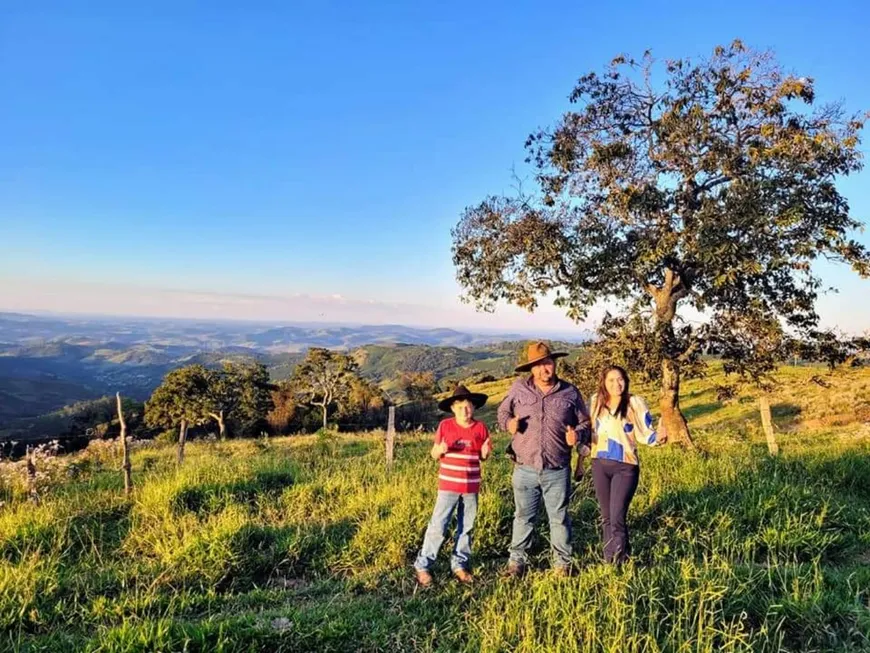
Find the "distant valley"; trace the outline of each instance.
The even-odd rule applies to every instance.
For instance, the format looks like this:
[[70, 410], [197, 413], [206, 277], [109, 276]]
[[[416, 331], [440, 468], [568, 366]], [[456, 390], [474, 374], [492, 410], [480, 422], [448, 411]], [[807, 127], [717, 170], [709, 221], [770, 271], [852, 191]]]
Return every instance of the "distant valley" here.
[[[385, 385], [399, 373], [407, 371], [432, 371], [438, 379], [463, 378], [483, 372], [503, 377], [511, 371], [524, 338], [521, 334], [486, 335], [447, 329], [429, 329], [392, 325], [361, 326], [293, 324], [281, 326], [236, 322], [37, 316], [0, 312], [0, 432], [24, 420], [55, 411], [74, 402], [97, 398], [119, 391], [135, 399], [145, 401], [169, 369], [194, 363], [217, 365], [226, 360], [256, 360], [266, 365], [273, 380], [287, 379], [309, 346], [353, 351], [363, 374]], [[588, 338], [589, 333], [578, 330], [577, 341]]]

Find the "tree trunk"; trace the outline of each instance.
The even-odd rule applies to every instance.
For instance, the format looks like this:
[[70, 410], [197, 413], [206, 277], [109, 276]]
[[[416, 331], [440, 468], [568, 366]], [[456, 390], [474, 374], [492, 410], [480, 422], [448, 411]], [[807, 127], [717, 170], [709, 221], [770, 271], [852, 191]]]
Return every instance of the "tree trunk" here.
[[125, 496], [129, 497], [131, 493], [132, 489], [131, 466], [127, 441], [127, 427], [122, 408], [122, 403], [120, 393], [116, 393], [118, 417], [121, 429], [120, 435], [120, 439], [122, 458], [122, 468], [124, 480], [124, 490]]
[[660, 396], [660, 408], [668, 442], [681, 443], [691, 450], [695, 448], [689, 432], [688, 426], [679, 406], [679, 397], [680, 381], [679, 368], [676, 362], [665, 358], [662, 362], [662, 384]]
[[660, 394], [660, 407], [667, 440], [671, 442], [680, 443], [690, 449], [694, 449], [694, 444], [690, 436], [686, 420], [679, 406], [680, 370], [677, 357], [680, 353], [673, 329], [673, 322], [676, 316], [678, 301], [689, 292], [677, 274], [670, 268], [666, 268], [664, 282], [661, 288], [650, 287], [649, 291], [655, 302], [656, 308], [656, 321], [655, 330], [662, 357], [661, 369], [662, 373], [662, 384]]
[[177, 449], [177, 467], [182, 467], [184, 460], [184, 450], [186, 439], [188, 426], [186, 420], [182, 420], [179, 429], [179, 439]]
[[226, 425], [223, 408], [218, 414], [219, 438], [223, 442], [226, 438]]
[[209, 416], [217, 422], [219, 429], [219, 438], [222, 442], [226, 437], [226, 423], [223, 408], [217, 413], [209, 413]]

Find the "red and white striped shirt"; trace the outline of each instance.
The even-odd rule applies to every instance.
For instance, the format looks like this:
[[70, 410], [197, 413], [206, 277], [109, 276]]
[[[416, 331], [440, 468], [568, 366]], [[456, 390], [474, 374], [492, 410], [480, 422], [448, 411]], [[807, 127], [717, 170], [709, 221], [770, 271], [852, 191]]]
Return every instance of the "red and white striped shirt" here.
[[447, 418], [440, 423], [435, 436], [435, 444], [447, 443], [448, 451], [440, 457], [439, 481], [438, 490], [461, 493], [478, 493], [480, 484], [480, 457], [483, 444], [491, 438], [485, 423], [474, 420], [466, 427], [460, 426], [454, 418]]

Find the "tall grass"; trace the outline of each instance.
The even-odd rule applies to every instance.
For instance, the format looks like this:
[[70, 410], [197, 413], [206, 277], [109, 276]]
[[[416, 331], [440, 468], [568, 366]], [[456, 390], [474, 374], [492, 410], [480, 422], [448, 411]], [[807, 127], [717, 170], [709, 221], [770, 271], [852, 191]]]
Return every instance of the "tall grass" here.
[[0, 510], [0, 650], [27, 651], [481, 650], [486, 651], [855, 651], [870, 650], [870, 445], [855, 423], [780, 433], [783, 455], [771, 460], [753, 433], [735, 433], [733, 408], [723, 408], [718, 424], [708, 411], [698, 432], [699, 454], [667, 448], [644, 451], [640, 488], [629, 516], [636, 558], [620, 570], [601, 564], [597, 530], [597, 508], [588, 478], [576, 487], [571, 507], [579, 575], [566, 579], [549, 573], [546, 528], [538, 528], [531, 575], [519, 581], [502, 577], [513, 512], [509, 462], [500, 456], [486, 463], [474, 548], [478, 583], [470, 589], [450, 581], [445, 562], [437, 571], [435, 589], [419, 591], [409, 569], [433, 505], [436, 481], [426, 437], [401, 437], [393, 471], [384, 469], [382, 440], [369, 436], [315, 437], [191, 444], [184, 470], [174, 471], [171, 449], [145, 448], [133, 453], [136, 488], [132, 501], [123, 500], [120, 473], [100, 467], [54, 485], [35, 507], [14, 491]]

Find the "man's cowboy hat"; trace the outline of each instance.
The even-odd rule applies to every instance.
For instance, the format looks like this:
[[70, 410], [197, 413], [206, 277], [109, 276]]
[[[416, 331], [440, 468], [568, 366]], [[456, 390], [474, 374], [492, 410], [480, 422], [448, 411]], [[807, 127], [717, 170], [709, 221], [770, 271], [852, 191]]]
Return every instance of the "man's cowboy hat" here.
[[527, 362], [520, 365], [515, 368], [515, 372], [524, 372], [530, 370], [533, 365], [546, 359], [554, 359], [567, 356], [567, 352], [552, 352], [547, 344], [540, 342], [537, 342], [528, 344], [527, 355]]
[[475, 408], [481, 408], [486, 402], [488, 398], [486, 394], [470, 392], [465, 386], [460, 384], [455, 389], [451, 396], [439, 402], [438, 406], [440, 410], [447, 412], [451, 412], [451, 406], [455, 401], [468, 400], [473, 404]]

